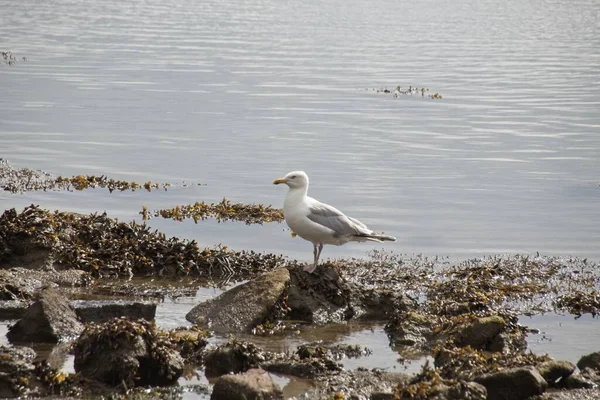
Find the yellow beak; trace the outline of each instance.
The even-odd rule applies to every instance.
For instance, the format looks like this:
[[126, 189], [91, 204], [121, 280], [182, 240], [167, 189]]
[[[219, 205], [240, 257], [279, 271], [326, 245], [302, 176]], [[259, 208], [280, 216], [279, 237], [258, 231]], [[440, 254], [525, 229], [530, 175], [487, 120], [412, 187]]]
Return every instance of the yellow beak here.
[[280, 178], [275, 180], [274, 179], [273, 184], [277, 185], [278, 184], [286, 183], [286, 180], [284, 178]]

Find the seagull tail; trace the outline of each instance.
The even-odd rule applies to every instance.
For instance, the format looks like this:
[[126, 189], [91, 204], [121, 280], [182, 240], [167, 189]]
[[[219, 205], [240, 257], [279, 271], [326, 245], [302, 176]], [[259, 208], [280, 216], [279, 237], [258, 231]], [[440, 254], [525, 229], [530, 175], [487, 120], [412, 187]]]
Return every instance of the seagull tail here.
[[395, 237], [383, 234], [378, 234], [380, 235], [371, 235], [371, 237], [375, 238], [382, 241], [396, 241], [396, 239]]
[[377, 234], [373, 233], [373, 234], [366, 235], [362, 235], [360, 236], [367, 240], [380, 242], [387, 241], [396, 241], [395, 237], [383, 234]]

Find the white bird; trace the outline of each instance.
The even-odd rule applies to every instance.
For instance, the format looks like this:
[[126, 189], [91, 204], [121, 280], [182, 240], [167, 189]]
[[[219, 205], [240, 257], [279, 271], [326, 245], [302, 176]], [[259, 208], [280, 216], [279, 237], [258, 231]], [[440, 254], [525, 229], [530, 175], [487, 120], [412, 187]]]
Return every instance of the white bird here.
[[316, 268], [324, 244], [341, 245], [351, 241], [361, 242], [370, 241], [378, 242], [387, 241], [396, 241], [394, 237], [382, 234], [378, 234], [369, 229], [366, 225], [355, 219], [347, 216], [334, 207], [307, 196], [309, 181], [307, 174], [302, 171], [293, 171], [281, 178], [274, 180], [274, 184], [285, 184], [290, 187], [284, 203], [283, 212], [286, 223], [293, 232], [302, 238], [313, 243], [314, 249], [314, 263], [304, 268], [304, 270], [312, 273]]

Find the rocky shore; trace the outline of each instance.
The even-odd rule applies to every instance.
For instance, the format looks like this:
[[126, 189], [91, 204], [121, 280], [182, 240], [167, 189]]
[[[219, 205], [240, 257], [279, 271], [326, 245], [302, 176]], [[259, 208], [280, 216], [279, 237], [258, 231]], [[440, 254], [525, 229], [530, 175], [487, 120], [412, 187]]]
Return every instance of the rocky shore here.
[[[13, 321], [6, 335], [9, 342], [0, 347], [0, 397], [55, 397], [182, 398], [184, 389], [178, 382], [200, 371], [210, 379], [211, 386], [185, 387], [208, 399], [281, 399], [285, 396], [270, 374], [301, 378], [310, 383], [299, 399], [542, 399], [597, 398], [600, 379], [600, 354], [593, 348], [575, 364], [528, 351], [527, 340], [537, 329], [519, 324], [518, 316], [556, 312], [576, 316], [599, 313], [598, 265], [587, 260], [537, 256], [495, 256], [452, 265], [441, 260], [376, 253], [368, 260], [338, 260], [321, 264], [313, 274], [306, 273], [297, 262], [278, 255], [231, 250], [221, 247], [201, 249], [196, 242], [169, 237], [142, 224], [115, 221], [105, 214], [82, 215], [30, 207], [23, 210], [6, 210], [0, 217], [0, 318]], [[391, 347], [396, 351], [430, 359], [417, 374], [371, 369], [346, 369], [339, 359], [369, 356], [369, 348], [345, 344], [306, 343], [287, 353], [262, 349], [252, 338], [281, 338], [312, 327], [373, 321], [384, 325]], [[154, 322], [157, 300], [164, 296], [165, 288], [109, 284], [114, 278], [152, 276], [175, 280], [183, 276], [242, 283], [213, 298], [195, 305], [185, 315], [190, 324], [169, 330], [159, 329]], [[69, 354], [74, 358], [75, 373], [64, 373], [62, 365]], [[49, 356], [39, 356], [34, 349], [40, 344], [54, 346]], [[223, 338], [218, 346], [208, 344], [213, 337]], [[129, 300], [143, 292], [145, 299]], [[173, 290], [196, 290], [193, 286]]]

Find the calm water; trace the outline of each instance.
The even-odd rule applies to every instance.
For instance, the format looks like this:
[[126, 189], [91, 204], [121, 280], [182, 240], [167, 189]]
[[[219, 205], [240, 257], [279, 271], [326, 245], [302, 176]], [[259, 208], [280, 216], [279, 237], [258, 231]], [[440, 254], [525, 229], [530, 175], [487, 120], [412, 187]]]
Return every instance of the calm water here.
[[[499, 252], [533, 252], [600, 258], [600, 3], [596, 0], [502, 1], [287, 1], [275, 0], [213, 1], [47, 1], [0, 1], [0, 48], [29, 59], [11, 67], [0, 65], [0, 155], [20, 167], [40, 168], [58, 175], [105, 174], [118, 179], [202, 182], [208, 186], [173, 189], [166, 193], [114, 193], [109, 192], [0, 194], [0, 202], [5, 208], [37, 203], [46, 208], [91, 212], [103, 210], [126, 221], [136, 217], [142, 205], [161, 209], [198, 200], [216, 201], [225, 196], [233, 200], [282, 205], [285, 188], [272, 186], [272, 180], [293, 169], [305, 169], [312, 178], [311, 194], [359, 218], [373, 228], [397, 236], [400, 240], [385, 247], [398, 252], [438, 254], [461, 258]], [[221, 242], [231, 247], [276, 252], [307, 260], [312, 257], [310, 244], [290, 237], [281, 224], [247, 227], [239, 224], [181, 223], [153, 220], [152, 224], [170, 234], [195, 239], [207, 246]], [[375, 93], [371, 88], [421, 86], [442, 94], [443, 100]], [[323, 257], [361, 256], [373, 246], [355, 244], [338, 248], [328, 247]]]

